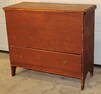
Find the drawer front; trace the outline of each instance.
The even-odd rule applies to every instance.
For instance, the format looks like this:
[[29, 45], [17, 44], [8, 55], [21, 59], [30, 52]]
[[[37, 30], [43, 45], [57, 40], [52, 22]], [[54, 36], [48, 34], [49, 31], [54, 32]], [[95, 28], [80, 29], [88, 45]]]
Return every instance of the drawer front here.
[[64, 53], [55, 52], [40, 50], [25, 48], [16, 48], [12, 47], [10, 48], [11, 64], [14, 65], [25, 65], [34, 66], [38, 66], [40, 67], [53, 69], [60, 70], [66, 72], [70, 74], [75, 74], [79, 75], [81, 72], [81, 56], [79, 55], [75, 55]]
[[53, 50], [57, 51], [66, 52], [76, 53], [80, 54], [82, 49], [82, 15], [78, 13], [74, 13], [56, 12], [45, 12], [39, 11], [41, 12], [33, 11], [15, 11], [11, 10], [13, 11], [6, 11], [7, 26], [9, 42], [10, 45], [18, 46], [22, 47], [37, 48], [47, 50]]

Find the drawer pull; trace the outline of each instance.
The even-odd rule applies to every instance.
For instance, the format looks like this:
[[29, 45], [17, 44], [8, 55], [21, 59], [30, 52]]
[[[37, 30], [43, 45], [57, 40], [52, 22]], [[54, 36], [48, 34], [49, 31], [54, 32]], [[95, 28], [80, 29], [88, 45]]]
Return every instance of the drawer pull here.
[[64, 64], [68, 64], [68, 62], [66, 61], [64, 61]]

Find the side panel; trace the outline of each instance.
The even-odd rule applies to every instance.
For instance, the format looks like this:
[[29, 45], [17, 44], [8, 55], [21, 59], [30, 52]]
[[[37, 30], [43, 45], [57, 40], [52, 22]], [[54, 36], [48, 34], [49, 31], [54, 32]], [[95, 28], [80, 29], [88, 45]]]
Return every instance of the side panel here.
[[94, 20], [95, 14], [94, 13], [96, 12], [93, 11], [91, 11], [87, 13], [84, 17], [84, 34], [83, 32], [84, 36], [83, 34], [84, 41], [84, 45], [83, 48], [84, 46], [83, 55], [83, 60], [84, 64], [83, 62], [84, 66], [84, 68], [83, 66], [84, 70], [84, 76], [85, 74], [85, 77], [88, 72], [88, 70], [91, 74], [92, 75], [93, 74], [93, 70], [94, 58]]

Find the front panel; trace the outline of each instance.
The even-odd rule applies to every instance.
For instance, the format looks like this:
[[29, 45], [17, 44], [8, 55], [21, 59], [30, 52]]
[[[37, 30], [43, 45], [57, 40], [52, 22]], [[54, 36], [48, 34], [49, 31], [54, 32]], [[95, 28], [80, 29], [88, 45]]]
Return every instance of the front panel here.
[[[41, 66], [43, 70], [46, 69], [48, 70], [46, 71], [53, 72], [50, 70], [55, 70], [60, 71], [60, 73], [62, 76], [61, 72], [65, 73], [67, 76], [78, 77], [76, 78], [81, 77], [81, 57], [80, 55], [76, 55], [64, 53], [56, 52], [49, 51], [39, 50], [28, 48], [12, 47], [10, 47], [10, 51], [11, 63], [12, 66], [32, 66], [28, 68], [30, 69], [31, 67], [35, 67], [36, 65], [37, 69], [37, 70], [41, 71], [40, 68]], [[59, 73], [57, 72], [56, 72], [57, 74]], [[34, 71], [34, 68], [33, 69]], [[55, 71], [54, 72], [55, 74]]]
[[39, 49], [50, 50], [63, 52], [74, 53], [81, 54], [82, 48], [82, 34], [83, 30], [82, 17], [81, 13], [58, 12], [38, 11], [33, 11], [13, 10], [8, 10], [7, 12], [6, 10], [7, 28], [9, 41], [9, 45], [17, 46], [21, 47], [34, 48]]

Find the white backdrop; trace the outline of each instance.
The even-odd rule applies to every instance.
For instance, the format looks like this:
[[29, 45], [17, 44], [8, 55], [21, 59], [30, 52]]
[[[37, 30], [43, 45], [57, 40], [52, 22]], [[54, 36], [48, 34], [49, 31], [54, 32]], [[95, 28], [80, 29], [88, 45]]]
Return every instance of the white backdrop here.
[[100, 64], [101, 66], [101, 48], [100, 50], [101, 46], [101, 25], [100, 27], [101, 23], [101, 17], [100, 19], [101, 15], [101, 0], [0, 0], [0, 50], [3, 50], [8, 51], [8, 47], [7, 36], [6, 31], [5, 18], [4, 13], [2, 9], [2, 7], [6, 7], [5, 6], [20, 2], [24, 1], [28, 2], [26, 1], [31, 2], [48, 2], [55, 3], [53, 2], [58, 3], [70, 3], [74, 4], [78, 3], [81, 4], [79, 3], [84, 4], [96, 4], [97, 6], [96, 12], [95, 23], [95, 32], [96, 30], [95, 35], [95, 55], [94, 60], [95, 58], [95, 64]]

